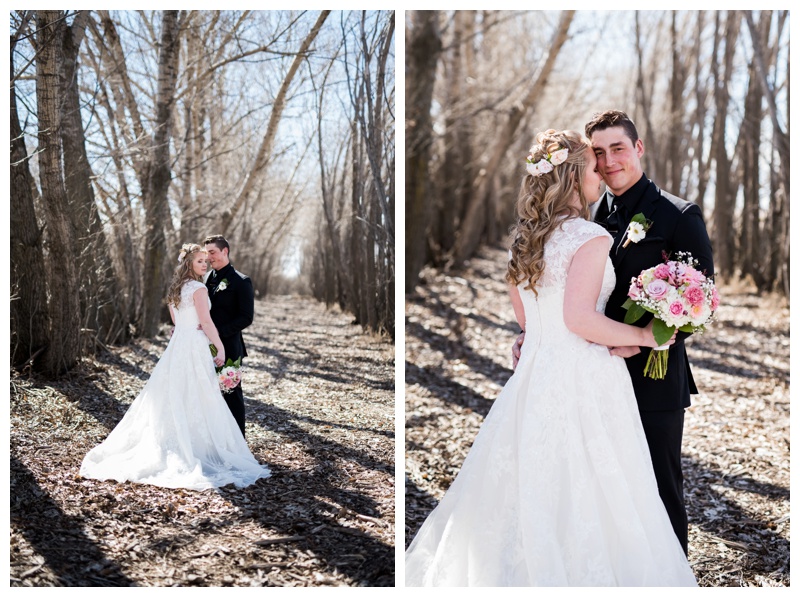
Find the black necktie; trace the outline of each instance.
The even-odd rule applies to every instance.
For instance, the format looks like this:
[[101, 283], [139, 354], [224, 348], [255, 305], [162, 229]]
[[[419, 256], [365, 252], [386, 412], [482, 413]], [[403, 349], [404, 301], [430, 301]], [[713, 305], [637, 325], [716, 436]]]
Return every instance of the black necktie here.
[[614, 197], [611, 210], [606, 220], [606, 227], [611, 234], [615, 235], [625, 223], [625, 207], [621, 200], [617, 197]]

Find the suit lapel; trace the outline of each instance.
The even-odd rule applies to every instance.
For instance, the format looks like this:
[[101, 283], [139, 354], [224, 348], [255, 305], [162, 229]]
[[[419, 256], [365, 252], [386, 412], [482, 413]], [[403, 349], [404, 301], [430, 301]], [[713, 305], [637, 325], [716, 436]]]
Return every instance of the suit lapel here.
[[608, 195], [604, 192], [600, 199], [599, 198], [598, 206], [593, 219], [595, 223], [605, 226], [605, 222], [608, 217], [609, 213], [608, 202]]
[[[636, 243], [630, 242], [627, 247], [623, 248], [625, 241], [627, 229], [630, 222], [625, 224], [625, 229], [620, 231], [621, 235], [616, 238], [614, 243], [616, 258], [614, 262], [615, 268], [619, 266], [632, 248]], [[656, 204], [657, 194], [650, 198], [640, 201], [638, 206], [642, 209], [630, 215], [632, 217], [638, 213], [642, 213], [647, 220], [651, 220], [656, 208]]]

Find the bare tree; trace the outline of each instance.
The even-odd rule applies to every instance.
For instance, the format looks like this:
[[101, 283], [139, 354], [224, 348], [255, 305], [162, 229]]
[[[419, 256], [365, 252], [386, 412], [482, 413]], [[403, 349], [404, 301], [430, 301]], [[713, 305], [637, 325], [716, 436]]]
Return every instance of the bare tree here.
[[16, 87], [14, 81], [14, 52], [16, 41], [31, 19], [32, 13], [26, 12], [18, 29], [11, 37], [11, 50], [10, 54], [12, 82], [10, 88], [11, 179], [11, 213], [10, 224], [11, 246], [11, 361], [17, 367], [31, 362], [48, 345], [49, 319], [48, 315], [46, 279], [42, 274], [45, 270], [42, 242], [44, 232], [37, 223], [33, 197], [34, 181], [29, 169], [29, 160], [17, 109]]
[[46, 223], [48, 258], [47, 265], [49, 299], [50, 341], [44, 353], [43, 371], [52, 377], [72, 368], [79, 358], [80, 344], [80, 313], [77, 268], [73, 259], [75, 244], [68, 213], [69, 208], [62, 170], [62, 149], [60, 139], [60, 110], [62, 101], [60, 80], [62, 43], [65, 24], [63, 11], [36, 11], [36, 41], [38, 53], [36, 63], [36, 90], [38, 125], [40, 183]]
[[[734, 272], [734, 251], [733, 204], [735, 192], [731, 187], [731, 161], [725, 145], [728, 105], [730, 100], [728, 85], [732, 75], [734, 53], [739, 32], [740, 16], [736, 11], [728, 11], [725, 27], [721, 27], [719, 13], [717, 13], [717, 31], [714, 42], [714, 52], [712, 56], [712, 67], [715, 85], [715, 106], [716, 116], [712, 143], [714, 148], [713, 153], [715, 161], [715, 198], [713, 235], [715, 255], [715, 270], [723, 277], [731, 277]], [[720, 51], [722, 65], [718, 64]]]
[[247, 174], [243, 185], [230, 209], [224, 214], [222, 225], [223, 234], [227, 234], [235, 218], [247, 200], [259, 177], [267, 167], [272, 150], [277, 130], [285, 105], [287, 93], [294, 77], [301, 64], [305, 59], [310, 47], [331, 11], [321, 11], [320, 15], [298, 50], [287, 73], [284, 78], [273, 105], [266, 131], [251, 169]]
[[500, 163], [510, 146], [524, 114], [535, 106], [536, 101], [543, 91], [562, 47], [568, 38], [569, 28], [576, 11], [563, 11], [547, 53], [547, 57], [536, 79], [519, 105], [512, 110], [494, 145], [490, 150], [486, 164], [475, 184], [475, 190], [469, 200], [459, 236], [453, 250], [453, 265], [458, 266], [475, 251], [480, 241], [484, 220], [482, 214], [492, 188]]
[[415, 288], [419, 274], [425, 262], [430, 204], [430, 160], [433, 124], [431, 110], [437, 62], [441, 48], [438, 11], [415, 11], [410, 14], [411, 22], [406, 31], [406, 114], [405, 203], [406, 232], [405, 249], [405, 289], [408, 293]]
[[103, 342], [123, 338], [128, 324], [118, 302], [119, 291], [101, 221], [97, 210], [92, 184], [93, 173], [89, 164], [80, 106], [79, 86], [77, 75], [79, 50], [89, 18], [87, 11], [79, 11], [71, 25], [63, 27], [63, 36], [61, 84], [63, 95], [61, 114], [61, 139], [63, 154], [66, 192], [70, 207], [68, 211], [72, 226], [78, 265], [78, 280], [90, 282], [80, 284], [80, 290], [82, 321], [88, 337]]
[[141, 332], [146, 335], [155, 335], [163, 305], [163, 299], [168, 274], [165, 268], [167, 255], [164, 227], [170, 213], [167, 203], [167, 195], [171, 180], [170, 148], [172, 111], [174, 101], [179, 52], [179, 29], [178, 11], [163, 11], [158, 70], [158, 92], [156, 104], [156, 116], [146, 171], [146, 185], [143, 189], [143, 201], [146, 215], [145, 219], [146, 239], [144, 270], [149, 278], [145, 288], [141, 321]]

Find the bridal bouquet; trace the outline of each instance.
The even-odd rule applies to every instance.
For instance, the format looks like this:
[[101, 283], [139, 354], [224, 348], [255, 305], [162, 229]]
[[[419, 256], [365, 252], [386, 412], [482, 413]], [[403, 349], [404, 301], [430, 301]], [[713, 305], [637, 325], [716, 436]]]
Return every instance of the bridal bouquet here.
[[[239, 385], [242, 379], [241, 362], [241, 356], [234, 361], [228, 358], [224, 365], [219, 367], [215, 366], [215, 370], [217, 374], [220, 390], [224, 393], [231, 393], [237, 385]], [[212, 356], [217, 356], [217, 348], [212, 344], [209, 345]]]
[[[647, 312], [654, 314], [653, 334], [659, 345], [669, 341], [676, 329], [686, 332], [702, 332], [710, 321], [720, 302], [719, 295], [714, 283], [698, 270], [698, 262], [687, 252], [678, 252], [676, 260], [667, 260], [663, 263], [641, 272], [638, 277], [632, 278], [627, 301], [622, 305], [627, 311], [623, 322], [630, 324], [638, 320]], [[668, 358], [668, 347], [660, 347], [651, 350], [643, 373], [653, 379], [663, 379], [666, 373]]]

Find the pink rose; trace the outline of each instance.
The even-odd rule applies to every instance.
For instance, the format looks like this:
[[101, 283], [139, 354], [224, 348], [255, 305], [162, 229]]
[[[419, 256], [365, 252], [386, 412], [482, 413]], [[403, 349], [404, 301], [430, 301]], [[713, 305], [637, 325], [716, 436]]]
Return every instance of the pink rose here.
[[657, 279], [664, 280], [668, 279], [670, 272], [669, 267], [666, 263], [662, 263], [655, 267], [654, 271], [654, 275]]
[[648, 295], [655, 300], [659, 300], [665, 297], [669, 289], [668, 285], [664, 280], [658, 279], [649, 283], [646, 290]]
[[684, 292], [684, 298], [693, 306], [697, 306], [703, 304], [705, 300], [705, 294], [702, 289], [696, 285], [692, 285], [687, 288]]
[[705, 277], [703, 273], [690, 266], [684, 271], [684, 279], [689, 282], [693, 284], [700, 284], [705, 281]]
[[684, 314], [684, 307], [682, 303], [677, 300], [669, 305], [669, 310], [670, 314], [676, 317]]
[[711, 305], [711, 309], [715, 311], [718, 307], [720, 302], [720, 299], [716, 288], [715, 286], [712, 290]]

